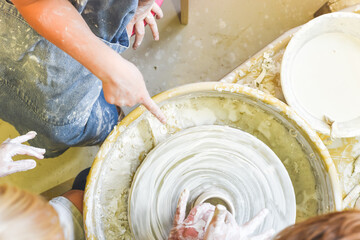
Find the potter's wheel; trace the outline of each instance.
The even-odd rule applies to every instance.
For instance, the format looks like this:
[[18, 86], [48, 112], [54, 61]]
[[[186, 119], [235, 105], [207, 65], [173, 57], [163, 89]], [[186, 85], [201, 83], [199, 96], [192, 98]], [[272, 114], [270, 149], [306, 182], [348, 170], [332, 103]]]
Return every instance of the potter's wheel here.
[[239, 224], [243, 224], [249, 220], [265, 207], [269, 209], [270, 213], [263, 224], [257, 229], [258, 233], [271, 228], [278, 231], [295, 222], [296, 207], [294, 190], [289, 175], [280, 160], [271, 149], [255, 137], [238, 129], [224, 126], [209, 125], [186, 129], [176, 134], [157, 146], [151, 151], [138, 169], [133, 181], [129, 196], [129, 216], [131, 229], [135, 239], [166, 239], [170, 231], [179, 195], [185, 187], [191, 192], [188, 204], [188, 210], [197, 202], [207, 201], [215, 203], [219, 202], [226, 206], [234, 215]]
[[[180, 87], [161, 94], [157, 97], [157, 101], [161, 101], [161, 108], [167, 118], [167, 124], [163, 125], [141, 107], [137, 108], [124, 119], [113, 131], [102, 145], [89, 174], [84, 200], [84, 222], [87, 240], [98, 240], [133, 239], [132, 212], [129, 200], [131, 193], [130, 189], [134, 181], [137, 170], [144, 167], [153, 150], [166, 143], [175, 136], [180, 136], [189, 129], [214, 125], [226, 126], [243, 131], [255, 137], [271, 149], [281, 161], [290, 177], [296, 198], [296, 221], [302, 221], [310, 217], [336, 210], [341, 208], [341, 193], [334, 165], [325, 147], [316, 133], [311, 130], [308, 125], [283, 103], [272, 97], [255, 90], [240, 85], [219, 83], [201, 83]], [[238, 193], [231, 188], [226, 190], [233, 185], [234, 174], [230, 172], [223, 177], [221, 183], [232, 182], [223, 188], [231, 194], [217, 191], [207, 192], [207, 197], [220, 194], [226, 201], [231, 202], [234, 192], [239, 200], [233, 204], [235, 209], [237, 204], [245, 209], [243, 213], [234, 213], [239, 222], [249, 218], [262, 207], [266, 206], [264, 202], [259, 200], [251, 201], [238, 194], [247, 191], [248, 184], [243, 184]], [[166, 226], [173, 215], [178, 196], [183, 187], [179, 181], [175, 182], [174, 192], [168, 195], [169, 201], [174, 206], [168, 205], [168, 212], [164, 213], [167, 219], [156, 222]], [[196, 192], [194, 188], [190, 188], [192, 198], [190, 204], [199, 197], [200, 191]], [[231, 134], [223, 138], [218, 138], [214, 141], [224, 150], [223, 143]], [[281, 211], [283, 206], [276, 202], [277, 196], [270, 195]], [[251, 212], [246, 207], [249, 203], [256, 205]], [[165, 211], [165, 207], [157, 205], [156, 211]], [[239, 142], [231, 151], [244, 147]], [[137, 199], [144, 202], [152, 201], [146, 197]], [[160, 176], [157, 172], [151, 169], [150, 173]], [[237, 179], [245, 175], [236, 174]], [[245, 153], [241, 151], [236, 154], [240, 155]], [[229, 171], [234, 168], [232, 163]], [[265, 180], [271, 176], [265, 175]], [[276, 187], [270, 184], [264, 186]], [[210, 165], [206, 168], [211, 168], [214, 164]], [[256, 154], [263, 153], [257, 150]], [[237, 134], [237, 140], [241, 134]], [[279, 189], [288, 189], [283, 187]]]

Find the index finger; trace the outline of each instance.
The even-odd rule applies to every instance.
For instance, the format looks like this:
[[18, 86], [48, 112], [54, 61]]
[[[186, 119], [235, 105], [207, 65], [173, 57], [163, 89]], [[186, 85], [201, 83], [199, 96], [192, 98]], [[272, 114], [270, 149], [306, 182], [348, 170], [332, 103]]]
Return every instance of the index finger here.
[[145, 99], [142, 104], [162, 123], [165, 124], [166, 122], [166, 118], [165, 116], [158, 105], [149, 97]]
[[143, 21], [138, 21], [140, 22], [136, 22], [134, 26], [135, 26], [135, 40], [133, 46], [134, 49], [136, 50], [141, 44], [143, 40], [145, 33], [145, 27]]

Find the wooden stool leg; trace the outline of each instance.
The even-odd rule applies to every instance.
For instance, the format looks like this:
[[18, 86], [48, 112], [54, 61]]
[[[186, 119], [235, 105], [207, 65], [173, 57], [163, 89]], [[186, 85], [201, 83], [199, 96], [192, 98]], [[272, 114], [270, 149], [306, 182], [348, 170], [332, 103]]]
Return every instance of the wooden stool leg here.
[[186, 25], [188, 24], [189, 10], [189, 0], [181, 0], [181, 24]]
[[360, 4], [360, 0], [328, 0], [314, 15], [314, 17], [317, 17], [324, 14], [338, 11], [348, 7], [350, 7], [354, 5]]

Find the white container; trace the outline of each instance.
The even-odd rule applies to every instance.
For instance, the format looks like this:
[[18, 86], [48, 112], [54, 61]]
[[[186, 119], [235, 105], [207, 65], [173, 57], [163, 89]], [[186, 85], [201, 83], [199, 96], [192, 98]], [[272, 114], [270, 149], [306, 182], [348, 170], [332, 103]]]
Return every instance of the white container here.
[[[282, 87], [287, 103], [316, 130], [321, 133], [335, 137], [349, 137], [360, 136], [360, 15], [353, 13], [345, 13], [339, 12], [324, 15], [314, 19], [303, 26], [294, 36], [287, 47], [283, 56], [281, 72], [281, 79]], [[325, 122], [325, 117], [329, 118], [334, 121]]]

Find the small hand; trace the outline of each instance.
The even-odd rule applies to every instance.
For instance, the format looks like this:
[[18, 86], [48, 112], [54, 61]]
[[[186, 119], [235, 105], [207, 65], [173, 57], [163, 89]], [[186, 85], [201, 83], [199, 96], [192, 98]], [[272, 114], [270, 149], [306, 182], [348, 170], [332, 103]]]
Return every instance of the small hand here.
[[259, 213], [251, 220], [242, 226], [238, 226], [237, 222], [231, 213], [227, 211], [225, 207], [221, 205], [217, 205], [215, 211], [214, 215], [206, 231], [204, 239], [209, 240], [238, 240], [253, 239], [260, 240], [271, 239], [271, 237], [274, 233], [274, 231], [270, 230], [262, 234], [257, 236], [249, 237], [261, 223], [262, 223], [269, 212], [267, 209], [264, 209]]
[[[113, 59], [112, 65], [114, 67], [110, 68], [111, 76], [108, 81], [103, 81], [103, 89], [105, 98], [108, 103], [117, 105], [118, 106], [132, 106], [138, 103], [143, 104], [161, 123], [166, 123], [166, 118], [159, 107], [151, 98], [146, 88], [144, 80], [142, 75], [138, 68], [130, 62], [120, 57], [120, 55], [116, 54]], [[120, 64], [124, 68], [119, 68]]]
[[36, 132], [32, 131], [24, 135], [17, 137], [13, 139], [8, 139], [3, 142], [0, 146], [0, 178], [16, 172], [25, 171], [32, 169], [36, 166], [36, 162], [30, 159], [24, 160], [13, 161], [12, 157], [16, 155], [26, 155], [35, 157], [39, 159], [43, 159], [44, 157], [45, 149], [38, 148], [25, 145], [21, 144], [27, 141], [34, 138], [36, 136]]
[[208, 203], [204, 203], [194, 207], [190, 212], [187, 218], [185, 220], [185, 215], [187, 202], [189, 197], [189, 193], [188, 190], [184, 190], [180, 196], [173, 224], [173, 227], [169, 235], [169, 240], [188, 240], [203, 239], [206, 228], [214, 212], [215, 207]]
[[[129, 36], [130, 36], [134, 28], [135, 32], [135, 40], [133, 46], [134, 49], [137, 49], [141, 44], [143, 40], [145, 34], [145, 30], [144, 21], [148, 24], [152, 32], [154, 40], [159, 40], [159, 33], [157, 25], [155, 18], [159, 19], [163, 17], [163, 13], [159, 5], [153, 1], [146, 1], [146, 3], [141, 4], [140, 2], [135, 14], [133, 18], [127, 26], [127, 31]], [[153, 16], [151, 12], [155, 13], [155, 17]]]

